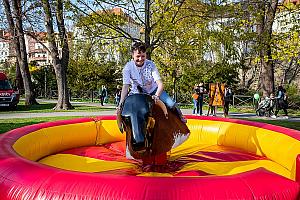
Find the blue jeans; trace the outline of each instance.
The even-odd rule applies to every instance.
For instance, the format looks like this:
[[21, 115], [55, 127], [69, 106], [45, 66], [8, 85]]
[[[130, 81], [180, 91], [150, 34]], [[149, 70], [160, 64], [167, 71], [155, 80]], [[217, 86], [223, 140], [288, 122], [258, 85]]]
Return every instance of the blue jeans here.
[[[167, 93], [168, 92], [163, 91], [160, 96], [161, 97], [159, 97], [162, 102], [164, 102], [165, 105], [172, 110], [173, 110], [177, 113], [180, 118], [182, 122], [186, 123], [186, 121], [183, 117], [183, 115], [181, 111], [177, 106], [175, 102]], [[150, 94], [151, 95], [155, 95], [155, 94], [157, 90], [157, 88]]]
[[[177, 105], [176, 104], [173, 100], [167, 93], [166, 91], [163, 91], [160, 96], [161, 97], [159, 97], [161, 101], [165, 103], [167, 107], [172, 108], [173, 108]], [[156, 87], [156, 89], [149, 95], [154, 95], [156, 93], [157, 89]]]
[[194, 106], [193, 110], [193, 114], [196, 114], [197, 106], [197, 100], [193, 98], [193, 102]]
[[197, 114], [203, 115], [202, 114], [203, 101], [203, 97], [200, 96], [198, 99], [197, 104]]
[[120, 96], [117, 96], [115, 99], [115, 103], [118, 107], [119, 106], [120, 98]]

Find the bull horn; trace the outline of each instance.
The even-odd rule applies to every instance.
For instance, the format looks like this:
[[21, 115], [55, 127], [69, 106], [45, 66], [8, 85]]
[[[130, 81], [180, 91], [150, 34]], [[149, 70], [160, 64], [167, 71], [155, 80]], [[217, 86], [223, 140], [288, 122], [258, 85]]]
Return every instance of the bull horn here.
[[167, 109], [165, 105], [161, 100], [157, 100], [156, 102], [156, 106], [157, 105], [162, 109], [164, 114], [167, 120], [168, 118], [168, 113]]

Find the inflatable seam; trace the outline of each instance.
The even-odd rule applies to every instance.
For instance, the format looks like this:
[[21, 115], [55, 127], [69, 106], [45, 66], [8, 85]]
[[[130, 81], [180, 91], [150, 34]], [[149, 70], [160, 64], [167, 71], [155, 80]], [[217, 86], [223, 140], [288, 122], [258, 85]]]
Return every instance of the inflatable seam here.
[[[94, 118], [95, 125], [96, 131], [95, 145], [97, 145], [99, 137], [100, 137], [100, 128], [102, 124], [102, 120], [99, 120]], [[97, 123], [98, 121], [99, 123], [100, 124]]]

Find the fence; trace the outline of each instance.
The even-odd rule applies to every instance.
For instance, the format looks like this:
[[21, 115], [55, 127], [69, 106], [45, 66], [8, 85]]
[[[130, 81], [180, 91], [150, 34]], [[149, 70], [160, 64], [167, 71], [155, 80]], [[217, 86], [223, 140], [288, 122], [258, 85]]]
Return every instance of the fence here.
[[[100, 96], [98, 91], [79, 91], [75, 92], [73, 91], [69, 91], [71, 101], [80, 101], [95, 102], [99, 102], [99, 100]], [[233, 95], [232, 102], [232, 106], [235, 107], [253, 107], [254, 105], [254, 100], [253, 96], [239, 95]], [[178, 102], [179, 104], [184, 105], [192, 105], [192, 100], [190, 94], [184, 94], [186, 95], [177, 96]], [[48, 98], [53, 99], [57, 99], [58, 95], [57, 90], [51, 90], [49, 93]], [[204, 104], [208, 104], [209, 100], [208, 95], [204, 93]], [[114, 95], [112, 94], [113, 95], [109, 95], [109, 103], [114, 103]]]
[[235, 107], [254, 107], [255, 103], [255, 100], [253, 96], [239, 95], [233, 95], [232, 105]]
[[[69, 96], [71, 101], [83, 101], [94, 102], [100, 99], [100, 95], [98, 91], [79, 91], [81, 92], [75, 91], [77, 92], [69, 90]], [[58, 97], [58, 91], [56, 90], [50, 90], [49, 95], [46, 96], [46, 98], [55, 99], [59, 98]]]
[[[233, 107], [250, 107], [248, 108], [254, 107], [254, 103], [255, 103], [253, 96], [239, 95], [233, 95], [231, 104], [232, 104]], [[209, 103], [209, 99], [208, 94], [204, 94], [203, 104], [207, 104]], [[188, 105], [192, 103], [190, 103], [178, 103], [182, 105]], [[191, 99], [191, 97], [188, 98]], [[178, 101], [181, 102], [183, 101]]]

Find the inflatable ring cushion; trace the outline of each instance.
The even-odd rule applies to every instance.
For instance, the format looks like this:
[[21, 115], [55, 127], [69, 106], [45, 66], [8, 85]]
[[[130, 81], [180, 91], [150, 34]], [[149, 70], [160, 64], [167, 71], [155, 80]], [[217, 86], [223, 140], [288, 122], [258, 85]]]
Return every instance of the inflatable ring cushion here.
[[125, 136], [119, 132], [115, 116], [103, 116], [95, 118], [86, 118], [44, 123], [19, 128], [0, 135], [0, 200], [19, 200], [52, 199], [59, 200], [80, 199], [84, 200], [101, 199], [153, 199], [157, 200], [180, 199], [206, 199], [297, 199], [299, 194], [300, 169], [299, 171], [300, 135], [299, 131], [261, 123], [214, 117], [207, 117], [187, 116], [189, 129], [192, 133], [186, 142], [172, 150], [169, 156], [167, 165], [158, 170], [144, 170], [139, 161], [125, 159]]

